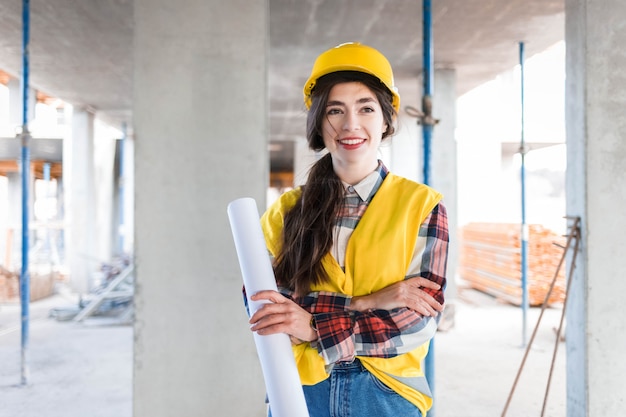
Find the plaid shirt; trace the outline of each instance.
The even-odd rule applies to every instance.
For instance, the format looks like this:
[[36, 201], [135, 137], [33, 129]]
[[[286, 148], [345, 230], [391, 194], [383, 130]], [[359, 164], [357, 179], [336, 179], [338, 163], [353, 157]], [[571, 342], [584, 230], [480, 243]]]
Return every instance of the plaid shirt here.
[[[365, 356], [389, 358], [408, 352], [420, 346], [432, 338], [436, 330], [440, 315], [436, 317], [426, 317], [407, 308], [400, 308], [392, 310], [372, 310], [364, 312], [350, 310], [351, 297], [343, 294], [326, 292], [314, 292], [302, 297], [296, 297], [292, 291], [281, 288], [281, 293], [290, 298], [315, 316], [319, 338], [311, 343], [324, 359], [328, 366], [336, 362], [353, 360], [355, 356]], [[444, 295], [448, 240], [447, 215], [444, 205], [440, 202], [423, 222], [420, 229], [411, 263], [405, 279], [421, 276], [442, 285], [440, 290], [423, 289], [443, 304]], [[357, 185], [347, 186], [344, 207], [337, 220], [332, 253], [343, 268], [347, 242], [388, 172], [385, 166], [380, 162], [376, 170]]]

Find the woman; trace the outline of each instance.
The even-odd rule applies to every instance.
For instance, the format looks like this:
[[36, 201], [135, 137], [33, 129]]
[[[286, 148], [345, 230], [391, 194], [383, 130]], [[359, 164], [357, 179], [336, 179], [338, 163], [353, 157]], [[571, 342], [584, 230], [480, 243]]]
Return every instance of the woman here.
[[274, 258], [274, 269], [280, 292], [262, 291], [250, 297], [254, 300], [271, 300], [250, 317], [251, 329], [262, 335], [284, 332], [290, 335], [310, 417], [348, 416], [424, 416], [433, 402], [421, 367], [443, 309], [448, 238], [446, 212], [440, 194], [428, 187], [389, 173], [378, 157], [378, 147], [393, 134], [400, 98], [393, 83], [392, 70], [386, 58], [375, 49], [356, 43], [338, 45], [320, 55], [304, 88], [305, 104], [309, 110], [307, 121], [307, 139], [310, 148], [316, 151], [327, 150], [327, 154], [312, 166], [306, 185], [284, 194], [270, 207], [261, 220], [268, 248]]

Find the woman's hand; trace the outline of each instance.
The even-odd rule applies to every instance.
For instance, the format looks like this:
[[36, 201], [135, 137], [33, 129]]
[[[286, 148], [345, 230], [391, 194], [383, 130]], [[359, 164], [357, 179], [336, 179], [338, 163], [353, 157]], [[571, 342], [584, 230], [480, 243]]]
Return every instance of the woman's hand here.
[[306, 341], [316, 340], [318, 336], [310, 325], [312, 315], [295, 303], [278, 292], [270, 290], [265, 290], [252, 295], [250, 299], [254, 301], [267, 300], [272, 302], [263, 305], [252, 315], [249, 321], [251, 325], [251, 330], [256, 332], [260, 335], [267, 335], [279, 333], [285, 333], [289, 335], [292, 343], [297, 344]]
[[427, 279], [419, 277], [406, 279], [393, 284], [383, 289], [366, 296], [353, 297], [350, 305], [350, 309], [358, 311], [365, 311], [371, 309], [382, 309], [389, 310], [397, 308], [408, 308], [424, 316], [436, 316], [439, 312], [443, 311], [444, 306], [438, 302], [430, 295], [421, 288], [426, 288], [437, 290], [441, 289], [439, 285]]

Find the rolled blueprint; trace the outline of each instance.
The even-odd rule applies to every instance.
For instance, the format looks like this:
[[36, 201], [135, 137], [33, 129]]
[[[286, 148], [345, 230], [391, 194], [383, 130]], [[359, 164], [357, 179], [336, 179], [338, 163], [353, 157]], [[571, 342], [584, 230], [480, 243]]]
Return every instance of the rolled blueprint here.
[[[262, 336], [254, 332], [254, 339], [262, 369], [268, 397], [273, 417], [309, 417], [305, 400], [289, 337], [284, 333]], [[277, 290], [275, 278], [265, 242], [259, 219], [259, 215], [255, 200], [251, 198], [243, 198], [232, 201], [229, 205], [227, 210], [247, 296], [262, 290]], [[248, 303], [250, 314], [254, 314], [263, 304], [270, 301], [253, 301], [248, 298]]]

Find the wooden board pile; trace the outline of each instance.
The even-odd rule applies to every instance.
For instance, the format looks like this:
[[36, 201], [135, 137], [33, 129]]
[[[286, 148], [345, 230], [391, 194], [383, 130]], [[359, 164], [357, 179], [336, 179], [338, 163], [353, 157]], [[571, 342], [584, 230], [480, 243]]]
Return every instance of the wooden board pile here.
[[[459, 276], [472, 287], [514, 305], [521, 305], [522, 299], [521, 272], [521, 224], [499, 223], [470, 223], [460, 229], [459, 242]], [[543, 304], [563, 253], [565, 238], [540, 225], [529, 225], [527, 265], [528, 293], [529, 306], [537, 306]], [[549, 304], [563, 303], [565, 295], [565, 267], [561, 266], [556, 282], [549, 299]]]

